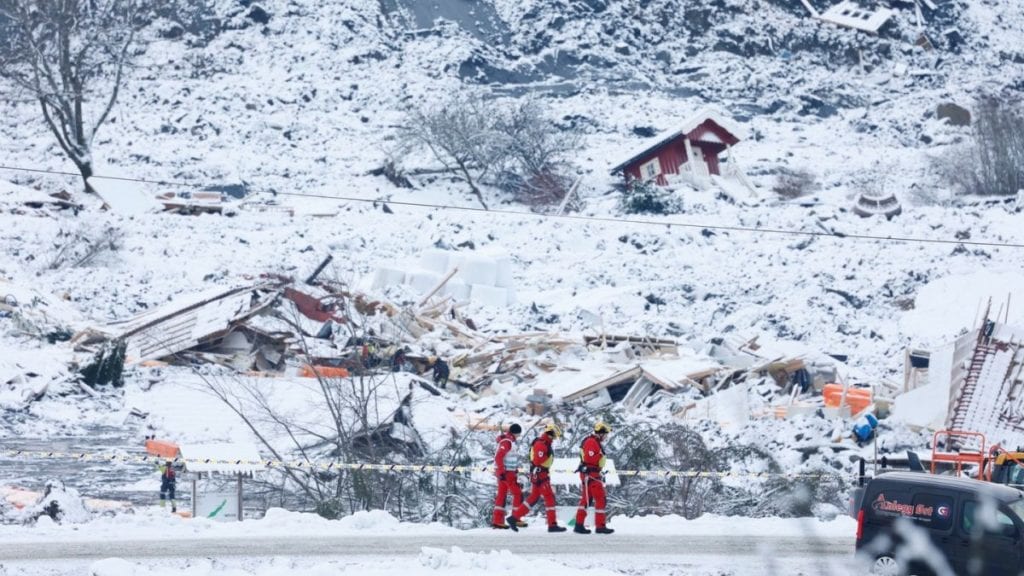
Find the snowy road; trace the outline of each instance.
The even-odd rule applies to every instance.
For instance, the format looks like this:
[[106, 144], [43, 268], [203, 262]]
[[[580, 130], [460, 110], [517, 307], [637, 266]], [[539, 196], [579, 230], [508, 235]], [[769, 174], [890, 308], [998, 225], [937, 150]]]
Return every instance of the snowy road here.
[[[617, 534], [605, 537], [568, 534], [551, 535], [542, 532], [537, 534], [451, 535], [426, 536], [422, 535], [320, 537], [195, 538], [191, 539], [100, 541], [49, 541], [42, 545], [27, 543], [0, 543], [0, 561], [120, 558], [267, 556], [377, 556], [418, 555], [424, 547], [445, 548], [456, 546], [467, 552], [506, 550], [519, 554], [553, 556], [592, 555], [639, 556], [754, 556], [774, 551], [773, 557], [830, 558], [853, 555], [853, 538], [817, 538], [754, 536], [711, 536], [677, 535], [665, 536]], [[599, 538], [600, 547], [591, 547]]]

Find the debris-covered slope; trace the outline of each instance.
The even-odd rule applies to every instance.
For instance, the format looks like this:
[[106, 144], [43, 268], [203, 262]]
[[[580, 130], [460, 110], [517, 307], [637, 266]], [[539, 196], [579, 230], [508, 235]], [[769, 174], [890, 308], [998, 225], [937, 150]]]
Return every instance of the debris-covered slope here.
[[[424, 252], [435, 247], [464, 255], [498, 249], [512, 262], [516, 299], [509, 307], [468, 304], [458, 312], [491, 336], [541, 331], [578, 340], [598, 332], [673, 339], [698, 349], [720, 335], [798, 341], [812, 350], [845, 355], [866, 384], [901, 378], [906, 345], [939, 345], [969, 326], [978, 299], [1014, 284], [1020, 250], [997, 244], [1023, 242], [1017, 201], [961, 201], [936, 167], [971, 132], [936, 119], [936, 105], [1013, 91], [1022, 85], [1021, 16], [1015, 3], [944, 2], [923, 12], [930, 48], [922, 47], [911, 3], [891, 2], [897, 15], [875, 36], [813, 20], [799, 1], [567, 1], [272, 0], [258, 3], [221, 0], [203, 14], [189, 14], [148, 31], [155, 39], [130, 75], [110, 123], [101, 129], [95, 148], [98, 174], [159, 181], [130, 183], [135, 193], [183, 195], [217, 184], [249, 192], [244, 203], [226, 199], [218, 215], [100, 211], [98, 199], [80, 195], [75, 177], [4, 169], [0, 177], [25, 186], [0, 189], [0, 290], [30, 295], [0, 317], [4, 348], [18, 353], [0, 367], [18, 377], [40, 358], [66, 363], [71, 345], [47, 342], [48, 336], [146, 313], [183, 297], [249, 284], [264, 274], [302, 278], [332, 253], [331, 277], [364, 289], [379, 267], [410, 271]], [[583, 207], [573, 220], [540, 217], [489, 187], [500, 212], [434, 209], [430, 204], [467, 208], [477, 206], [461, 184], [435, 173], [412, 177], [413, 188], [399, 188], [373, 173], [395, 150], [396, 129], [408, 111], [459, 92], [508, 99], [538, 97], [562, 126], [579, 128], [583, 139], [571, 158]], [[712, 103], [734, 116], [746, 134], [735, 151], [758, 191], [749, 197], [681, 188], [678, 215], [627, 216], [621, 211], [619, 180], [608, 173], [646, 138], [667, 133], [698, 107]], [[769, 445], [786, 465], [838, 466], [821, 441], [833, 426], [816, 415], [801, 423], [761, 421], [721, 436], [716, 423], [702, 429], [711, 444]], [[66, 170], [66, 163], [27, 99], [2, 102], [0, 151], [8, 164], [36, 170]], [[854, 215], [854, 200], [867, 187], [895, 193], [905, 208], [894, 220]], [[920, 308], [926, 286], [951, 278], [975, 279], [980, 268], [993, 273], [939, 310]], [[818, 184], [816, 194], [789, 202], [770, 192], [782, 169], [807, 170]], [[528, 381], [473, 407], [491, 415], [521, 414]], [[51, 393], [79, 397], [69, 371], [36, 369], [32, 394], [52, 378]], [[171, 396], [183, 369], [168, 379], [129, 372], [127, 386]], [[401, 285], [377, 292], [401, 307], [415, 304], [424, 294]], [[1, 435], [24, 431], [48, 414], [22, 410]], [[1, 381], [0, 402], [23, 406], [23, 392]], [[903, 448], [921, 438], [897, 433], [887, 447]], [[74, 205], [55, 203], [45, 192], [69, 191]], [[445, 351], [443, 327], [429, 339]], [[914, 237], [938, 242], [896, 242], [888, 237]], [[652, 411], [653, 428], [672, 412]], [[953, 245], [955, 239], [993, 243], [989, 245]], [[737, 228], [768, 228], [786, 233], [770, 234]], [[130, 406], [114, 409], [122, 425]]]

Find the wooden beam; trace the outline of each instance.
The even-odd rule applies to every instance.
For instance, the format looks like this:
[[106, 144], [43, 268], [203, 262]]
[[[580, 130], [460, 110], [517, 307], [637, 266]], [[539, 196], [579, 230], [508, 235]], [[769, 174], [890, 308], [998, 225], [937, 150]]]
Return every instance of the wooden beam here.
[[810, 4], [808, 0], [801, 0], [801, 1], [805, 8], [809, 11], [812, 16], [816, 18], [820, 16], [820, 13]]
[[417, 309], [421, 307], [433, 296], [446, 285], [449, 280], [458, 272], [458, 267], [456, 266], [443, 277], [436, 286], [421, 299], [417, 305]]
[[555, 214], [557, 217], [563, 214], [566, 207], [571, 198], [573, 197], [578, 187], [582, 180], [582, 176], [579, 176], [567, 192], [565, 196], [562, 200]]

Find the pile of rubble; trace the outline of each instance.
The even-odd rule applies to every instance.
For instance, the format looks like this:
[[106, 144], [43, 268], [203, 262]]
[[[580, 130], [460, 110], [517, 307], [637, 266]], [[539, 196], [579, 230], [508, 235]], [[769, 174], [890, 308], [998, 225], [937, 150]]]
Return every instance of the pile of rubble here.
[[[646, 410], [661, 405], [678, 418], [711, 418], [728, 425], [759, 417], [784, 417], [821, 412], [825, 416], [856, 417], [858, 412], [886, 410], [888, 393], [862, 393], [843, 379], [851, 374], [840, 358], [792, 351], [734, 335], [713, 339], [698, 352], [671, 339], [598, 333], [572, 336], [555, 332], [489, 334], [465, 315], [456, 295], [467, 289], [445, 290], [457, 271], [431, 276], [434, 284], [415, 304], [402, 306], [318, 277], [330, 258], [304, 281], [277, 275], [263, 275], [246, 284], [186, 295], [134, 317], [65, 334], [75, 359], [68, 364], [83, 390], [92, 391], [95, 386], [121, 383], [123, 366], [217, 365], [244, 375], [266, 377], [343, 377], [368, 373], [407, 372], [423, 376], [423, 384], [475, 399], [509, 390], [517, 391], [506, 404], [538, 417], [561, 403], [578, 403], [593, 408], [617, 403], [627, 410]], [[9, 304], [4, 310], [24, 316], [29, 311]], [[838, 398], [828, 390], [842, 388]], [[5, 371], [3, 384], [14, 378]]]

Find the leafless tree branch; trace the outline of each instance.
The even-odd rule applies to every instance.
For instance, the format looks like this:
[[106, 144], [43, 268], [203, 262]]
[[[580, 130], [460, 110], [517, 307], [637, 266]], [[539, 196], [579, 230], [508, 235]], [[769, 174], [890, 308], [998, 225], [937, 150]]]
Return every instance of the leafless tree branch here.
[[[92, 147], [97, 131], [108, 120], [124, 81], [124, 71], [133, 56], [140, 30], [149, 20], [158, 3], [145, 0], [0, 0], [0, 76], [26, 91], [39, 103], [43, 120], [63, 151], [79, 170], [87, 192], [92, 190], [87, 180], [93, 173]], [[102, 103], [95, 114], [90, 113], [90, 103], [96, 101]]]

